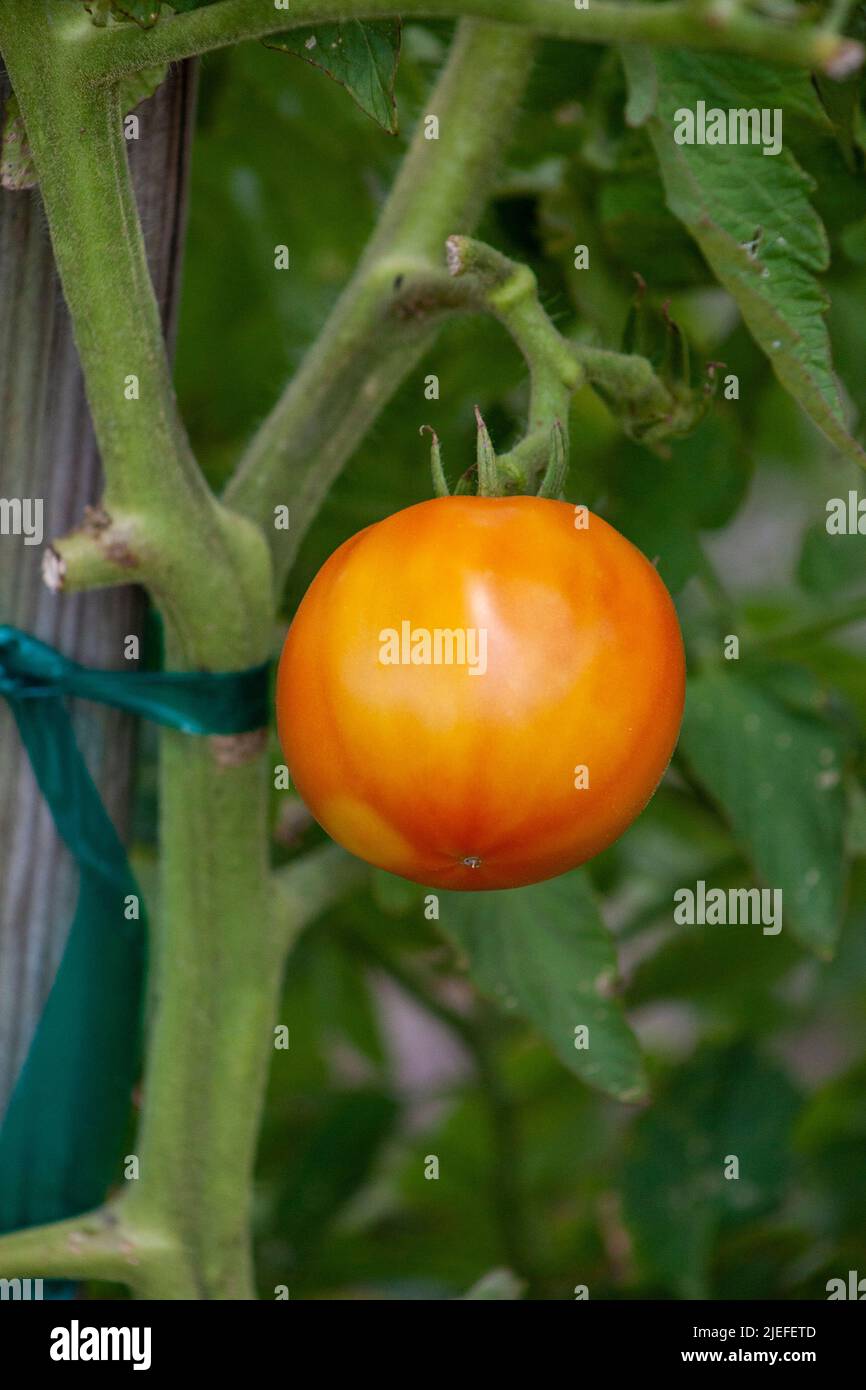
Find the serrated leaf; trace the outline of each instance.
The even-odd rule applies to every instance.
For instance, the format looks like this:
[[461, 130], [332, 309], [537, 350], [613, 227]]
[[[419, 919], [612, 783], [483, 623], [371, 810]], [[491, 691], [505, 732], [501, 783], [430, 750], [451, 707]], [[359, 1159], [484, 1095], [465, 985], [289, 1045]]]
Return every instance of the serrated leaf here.
[[838, 733], [818, 719], [785, 705], [769, 690], [735, 671], [725, 670], [694, 677], [689, 682], [680, 750], [705, 788], [725, 814], [764, 886], [783, 890], [783, 925], [790, 928], [801, 942], [825, 959], [832, 956], [841, 926], [844, 883], [844, 850], [843, 742]]
[[[585, 873], [577, 871], [531, 887], [496, 892], [440, 893], [440, 926], [456, 940], [468, 958], [470, 973], [481, 990], [508, 1010], [515, 1010], [532, 1023], [553, 1047], [560, 1060], [587, 1083], [626, 1101], [640, 1100], [646, 1091], [638, 1045], [613, 994], [616, 975], [616, 959], [613, 941], [602, 920]], [[588, 1027], [588, 1047], [576, 1048], [576, 1028]]]
[[668, 204], [693, 236], [718, 280], [733, 295], [753, 336], [768, 356], [781, 383], [794, 396], [816, 424], [844, 454], [866, 468], [866, 454], [849, 433], [832, 365], [830, 342], [824, 318], [828, 302], [817, 276], [828, 267], [828, 249], [825, 229], [809, 200], [810, 182], [786, 147], [776, 156], [764, 156], [762, 145], [679, 145], [674, 142], [675, 113], [683, 108], [695, 111], [700, 100], [710, 110], [779, 108], [800, 118], [810, 111], [815, 121], [827, 121], [805, 73], [784, 77], [768, 66], [743, 58], [672, 51], [657, 54], [658, 97], [656, 113], [647, 124], [661, 168]]
[[321, 70], [346, 89], [360, 108], [389, 133], [397, 134], [398, 125], [394, 91], [400, 51], [402, 23], [399, 19], [380, 21], [352, 20], [291, 31], [262, 40], [265, 46], [300, 57]]
[[[641, 1265], [653, 1277], [682, 1298], [700, 1299], [710, 1296], [708, 1274], [714, 1243], [723, 1224], [737, 1224], [773, 1207], [782, 1193], [790, 1160], [790, 1136], [801, 1099], [786, 1075], [741, 1044], [725, 1051], [702, 1053], [678, 1072], [669, 1088], [636, 1122], [623, 1179], [623, 1207]], [[739, 1176], [727, 1178], [724, 1172], [732, 1157], [738, 1160]]]

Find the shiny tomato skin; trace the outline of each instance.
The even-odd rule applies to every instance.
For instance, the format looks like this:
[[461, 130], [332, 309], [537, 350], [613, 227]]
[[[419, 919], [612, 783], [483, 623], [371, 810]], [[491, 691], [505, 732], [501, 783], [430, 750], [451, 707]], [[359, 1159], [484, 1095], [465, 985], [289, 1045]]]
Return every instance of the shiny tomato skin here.
[[[515, 887], [547, 879], [588, 860], [613, 842], [646, 806], [670, 759], [682, 720], [685, 678], [683, 646], [673, 602], [652, 564], [616, 530], [593, 513], [583, 515], [564, 502], [522, 496], [510, 498], [445, 497], [409, 507], [351, 537], [328, 559], [308, 589], [287, 635], [277, 678], [278, 731], [294, 783], [314, 816], [335, 841], [377, 866], [432, 887], [467, 890]], [[435, 631], [475, 631], [465, 652], [440, 645], [440, 664], [383, 664], [382, 655], [435, 656]], [[389, 633], [403, 635], [409, 622], [409, 646], [388, 649]]]

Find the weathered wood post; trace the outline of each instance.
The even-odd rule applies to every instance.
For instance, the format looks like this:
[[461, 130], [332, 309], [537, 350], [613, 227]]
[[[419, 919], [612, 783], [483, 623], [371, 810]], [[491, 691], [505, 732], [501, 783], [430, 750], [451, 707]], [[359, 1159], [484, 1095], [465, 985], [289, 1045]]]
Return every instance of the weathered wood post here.
[[[77, 527], [86, 508], [101, 496], [101, 472], [73, 339], [54, 264], [38, 189], [13, 191], [0, 188], [0, 498], [44, 500], [44, 543]], [[75, 872], [37, 788], [7, 705], [0, 699], [0, 1117], [5, 1108], [62, 953], [75, 902]], [[127, 144], [154, 283], [167, 337], [173, 341], [179, 295], [190, 140], [195, 100], [195, 66], [179, 65], [154, 95], [139, 108], [139, 138]], [[29, 631], [85, 665], [119, 667], [126, 633], [141, 633], [144, 603], [132, 587], [58, 597], [45, 588], [40, 571], [44, 546], [26, 543], [23, 535], [0, 535], [0, 621]], [[127, 832], [134, 771], [134, 723], [129, 717], [100, 705], [74, 711], [79, 743], [107, 807], [122, 836]], [[10, 90], [5, 74], [0, 69], [0, 113]]]

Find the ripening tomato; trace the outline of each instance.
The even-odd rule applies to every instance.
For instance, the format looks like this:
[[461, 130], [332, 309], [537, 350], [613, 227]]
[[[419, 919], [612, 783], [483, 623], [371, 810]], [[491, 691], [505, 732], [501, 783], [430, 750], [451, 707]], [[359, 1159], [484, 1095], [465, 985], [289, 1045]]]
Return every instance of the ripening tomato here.
[[398, 512], [349, 539], [325, 563], [305, 595], [285, 641], [278, 676], [277, 709], [280, 737], [294, 782], [313, 814], [334, 840], [375, 865], [432, 887], [475, 890], [514, 887], [553, 877], [593, 857], [618, 837], [647, 803], [669, 762], [681, 722], [686, 667], [674, 604], [652, 564], [613, 527], [584, 509], [536, 497], [493, 498], [458, 496], [430, 500]]

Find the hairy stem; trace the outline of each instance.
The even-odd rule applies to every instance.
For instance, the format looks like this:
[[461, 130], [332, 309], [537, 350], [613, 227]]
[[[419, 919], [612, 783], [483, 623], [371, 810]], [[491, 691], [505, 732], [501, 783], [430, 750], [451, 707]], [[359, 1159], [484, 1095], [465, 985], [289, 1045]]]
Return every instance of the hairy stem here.
[[262, 659], [265, 624], [254, 618], [259, 586], [267, 577], [267, 557], [261, 539], [243, 519], [229, 516], [211, 495], [192, 455], [176, 406], [157, 305], [151, 284], [126, 157], [121, 105], [116, 85], [92, 92], [76, 81], [76, 47], [67, 41], [65, 24], [52, 24], [53, 6], [42, 0], [5, 0], [0, 12], [0, 48], [26, 123], [58, 267], [72, 321], [106, 478], [102, 526], [84, 529], [63, 557], [63, 578], [76, 588], [76, 557], [88, 579], [110, 567], [147, 582], [169, 620], [176, 656], [198, 666], [246, 665]]
[[570, 398], [583, 382], [584, 373], [568, 343], [563, 339], [539, 301], [536, 278], [528, 266], [517, 264], [484, 243], [462, 236], [451, 236], [447, 242], [449, 270], [453, 276], [473, 287], [477, 306], [493, 314], [509, 332], [524, 357], [530, 375], [530, 399], [527, 437], [510, 453], [497, 460], [503, 477], [514, 481], [521, 490], [529, 486], [543, 470], [550, 454], [552, 428], [560, 427], [566, 452]]
[[[268, 551], [257, 529], [217, 504], [196, 466], [178, 415], [127, 169], [117, 89], [88, 89], [76, 80], [75, 50], [51, 3], [5, 0], [0, 15], [0, 46], [24, 115], [64, 291], [70, 310], [108, 486], [97, 524], [77, 536], [81, 570], [75, 575], [76, 547], [58, 548], [62, 580], [103, 577], [95, 556], [111, 535], [113, 556], [121, 544], [128, 572], [145, 580], [166, 618], [167, 660], [176, 668], [238, 669], [264, 660], [270, 644], [272, 614]], [[262, 735], [220, 741], [164, 732], [161, 745], [161, 917], [153, 954], [153, 1011], [138, 1150], [141, 1176], [126, 1196], [125, 1216], [137, 1230], [159, 1229], [175, 1253], [144, 1292], [160, 1287], [163, 1297], [251, 1297], [249, 1214], [251, 1174], [269, 1059], [269, 1033], [280, 970], [274, 937], [267, 845], [267, 804]]]
[[481, 213], [529, 70], [533, 46], [532, 37], [500, 26], [465, 22], [459, 27], [451, 55], [426, 107], [439, 121], [439, 139], [426, 139], [423, 127], [418, 129], [361, 263], [300, 370], [252, 442], [226, 493], [226, 504], [265, 525], [280, 502], [290, 506], [290, 531], [270, 529], [278, 582], [286, 575], [306, 530], [334, 480], [367, 429], [431, 341], [433, 324], [461, 301], [460, 293], [444, 273], [444, 244], [450, 232], [471, 227]]
[[164, 61], [173, 61], [237, 42], [325, 20], [395, 16], [447, 18], [459, 14], [528, 28], [540, 35], [597, 43], [617, 42], [646, 43], [741, 53], [773, 61], [824, 70], [842, 77], [861, 64], [862, 46], [837, 34], [835, 20], [829, 25], [782, 24], [751, 12], [746, 6], [720, 2], [698, 6], [690, 0], [666, 0], [662, 3], [619, 3], [615, 0], [593, 0], [586, 9], [577, 9], [567, 0], [292, 0], [290, 11], [276, 10], [270, 0], [223, 0], [217, 4], [169, 19], [144, 32], [135, 28], [93, 30], [84, 44], [83, 70], [92, 81], [106, 80]]
[[663, 416], [673, 408], [674, 402], [669, 389], [655, 373], [648, 359], [639, 355], [621, 353], [589, 345], [571, 343], [569, 349], [577, 363], [583, 368], [588, 381], [621, 405], [632, 407], [641, 414]]

